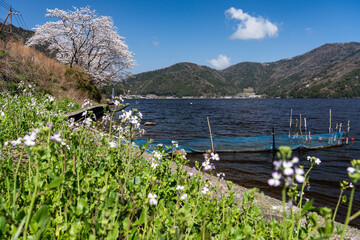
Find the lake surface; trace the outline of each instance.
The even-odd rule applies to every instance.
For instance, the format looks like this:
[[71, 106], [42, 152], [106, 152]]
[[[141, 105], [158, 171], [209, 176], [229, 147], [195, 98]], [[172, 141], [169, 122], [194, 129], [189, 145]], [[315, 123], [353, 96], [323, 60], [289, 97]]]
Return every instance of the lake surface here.
[[[350, 160], [360, 158], [360, 99], [172, 99], [166, 100], [152, 99], [125, 100], [131, 104], [130, 108], [137, 108], [143, 115], [143, 122], [156, 122], [157, 126], [145, 127], [146, 132], [145, 139], [171, 139], [175, 140], [209, 138], [209, 132], [207, 122], [207, 116], [209, 117], [214, 138], [224, 138], [258, 136], [271, 134], [271, 130], [274, 126], [276, 134], [288, 134], [289, 126], [290, 110], [293, 109], [293, 127], [301, 112], [303, 118], [307, 118], [307, 126], [312, 134], [328, 133], [329, 127], [329, 109], [332, 109], [332, 126], [335, 130], [336, 123], [342, 123], [345, 131], [348, 119], [350, 122], [350, 137], [355, 138], [349, 145], [319, 150], [294, 151], [293, 155], [298, 156], [302, 165], [307, 169], [309, 166], [306, 160], [306, 156], [316, 156], [323, 162], [310, 173], [310, 189], [306, 190], [305, 196], [309, 198], [315, 198], [315, 205], [335, 208], [339, 193], [339, 182], [343, 180], [350, 180], [345, 169], [350, 165]], [[280, 199], [281, 189], [268, 186], [267, 180], [271, 178], [273, 155], [270, 151], [261, 153], [224, 153], [220, 154], [221, 161], [215, 163], [216, 171], [226, 173], [226, 179], [248, 188], [256, 187], [267, 194]], [[353, 212], [360, 210], [360, 192], [358, 189], [353, 207]], [[341, 221], [346, 213], [347, 205], [341, 205], [337, 220]], [[187, 157], [193, 161], [203, 161], [202, 154], [192, 154]], [[351, 224], [360, 228], [360, 222], [359, 217]], [[348, 196], [351, 191], [347, 191]]]

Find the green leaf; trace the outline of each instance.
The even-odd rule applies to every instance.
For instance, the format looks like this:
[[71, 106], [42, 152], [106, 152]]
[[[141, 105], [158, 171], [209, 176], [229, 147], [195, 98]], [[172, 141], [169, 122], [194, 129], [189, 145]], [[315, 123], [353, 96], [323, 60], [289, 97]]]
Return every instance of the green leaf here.
[[14, 240], [18, 239], [21, 233], [22, 233], [22, 229], [25, 223], [26, 217], [24, 217], [17, 229], [16, 233], [13, 235], [12, 240]]
[[131, 218], [127, 217], [123, 220], [123, 227], [124, 229], [128, 229], [129, 224], [131, 224], [130, 219]]
[[310, 218], [310, 219], [315, 227], [316, 226], [317, 226], [319, 218], [318, 214], [315, 212], [313, 212]]
[[306, 203], [303, 207], [301, 212], [301, 216], [302, 216], [307, 212], [312, 210], [313, 209], [313, 205], [312, 207], [314, 200], [315, 199], [312, 199]]
[[21, 222], [21, 221], [25, 216], [26, 215], [24, 209], [21, 209], [17, 214], [15, 219], [19, 222]]
[[6, 219], [2, 216], [0, 216], [0, 237], [5, 231], [6, 223]]
[[36, 239], [41, 239], [41, 236], [46, 228], [46, 226], [49, 220], [48, 211], [48, 206], [46, 205], [42, 205], [33, 216], [31, 219], [30, 224], [30, 230], [36, 235]]
[[49, 184], [45, 185], [45, 187], [47, 190], [51, 190], [50, 189], [58, 187], [63, 181], [64, 178], [62, 177], [57, 177], [53, 179]]
[[144, 208], [142, 211], [140, 216], [139, 219], [134, 222], [135, 225], [141, 225], [145, 222], [145, 218], [147, 213], [147, 208]]
[[252, 233], [252, 229], [251, 226], [247, 225], [246, 224], [243, 228], [243, 232], [246, 236], [247, 235]]
[[86, 211], [88, 209], [88, 205], [87, 200], [86, 200], [82, 198], [78, 201], [78, 203], [76, 209], [76, 214], [79, 215]]
[[158, 238], [161, 240], [165, 240], [165, 239], [164, 235], [161, 234], [159, 230], [158, 229], [157, 234]]
[[139, 185], [141, 182], [141, 180], [139, 176], [136, 176], [133, 180], [133, 184], [135, 185]]

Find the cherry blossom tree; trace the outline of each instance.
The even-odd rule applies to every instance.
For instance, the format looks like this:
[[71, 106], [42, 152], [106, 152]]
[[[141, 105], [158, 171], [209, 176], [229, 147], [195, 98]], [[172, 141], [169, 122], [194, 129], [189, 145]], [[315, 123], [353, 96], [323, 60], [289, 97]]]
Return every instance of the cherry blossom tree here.
[[27, 41], [27, 46], [45, 46], [56, 59], [72, 68], [77, 66], [88, 72], [95, 83], [102, 83], [110, 81], [118, 80], [129, 74], [128, 69], [132, 68], [135, 63], [133, 59], [132, 52], [128, 51], [128, 46], [124, 43], [124, 38], [119, 35], [111, 17], [103, 16], [98, 16], [96, 12], [88, 7], [78, 9], [74, 6], [74, 11], [67, 10], [67, 11], [56, 9], [47, 9], [46, 16], [59, 19], [58, 21], [52, 22], [48, 22], [33, 29], [37, 32]]

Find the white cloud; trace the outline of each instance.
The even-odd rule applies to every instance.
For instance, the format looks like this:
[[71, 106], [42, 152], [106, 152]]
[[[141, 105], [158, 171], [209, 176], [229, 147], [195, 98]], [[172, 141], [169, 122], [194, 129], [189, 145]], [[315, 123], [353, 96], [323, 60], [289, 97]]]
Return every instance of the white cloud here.
[[231, 63], [230, 58], [224, 55], [220, 54], [217, 59], [208, 60], [209, 63], [214, 67], [218, 69], [222, 69], [227, 67], [231, 65]]
[[313, 34], [312, 33], [312, 29], [313, 28], [309, 27], [305, 29], [306, 33], [309, 35]]
[[254, 39], [262, 39], [266, 37], [278, 37], [278, 28], [275, 24], [270, 22], [269, 20], [265, 19], [261, 16], [257, 17], [250, 16], [248, 13], [244, 13], [242, 9], [238, 9], [231, 7], [224, 13], [231, 19], [240, 20], [240, 24], [237, 25], [237, 31], [230, 36], [231, 39], [239, 39], [243, 40]]
[[159, 42], [157, 41], [153, 41], [152, 43], [155, 47], [159, 46]]

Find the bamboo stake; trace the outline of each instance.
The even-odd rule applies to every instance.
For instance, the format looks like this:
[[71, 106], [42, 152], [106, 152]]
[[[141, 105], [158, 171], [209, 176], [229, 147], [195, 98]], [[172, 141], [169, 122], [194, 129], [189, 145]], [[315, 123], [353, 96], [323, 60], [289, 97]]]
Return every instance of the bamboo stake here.
[[207, 115], [207, 120], [210, 134], [210, 138], [211, 142], [212, 152], [214, 152], [214, 149], [212, 135], [211, 128], [209, 120], [209, 118]]
[[347, 131], [346, 142], [347, 146], [349, 142], [348, 143], [349, 135], [350, 125], [350, 121], [349, 119], [347, 126]]
[[276, 151], [275, 142], [275, 131], [273, 126], [272, 128], [272, 142], [273, 140], [272, 147], [273, 153], [277, 152]]
[[329, 133], [331, 133], [331, 109], [329, 109]]
[[292, 120], [292, 113], [293, 109], [291, 109], [290, 117], [290, 121], [289, 132], [289, 138], [291, 136], [291, 132]]
[[301, 131], [302, 125], [302, 117], [300, 112], [299, 121], [299, 131], [301, 136], [302, 134], [302, 129]]
[[340, 135], [342, 127], [342, 123], [340, 123], [339, 128], [339, 137], [338, 144], [340, 144], [341, 140]]

